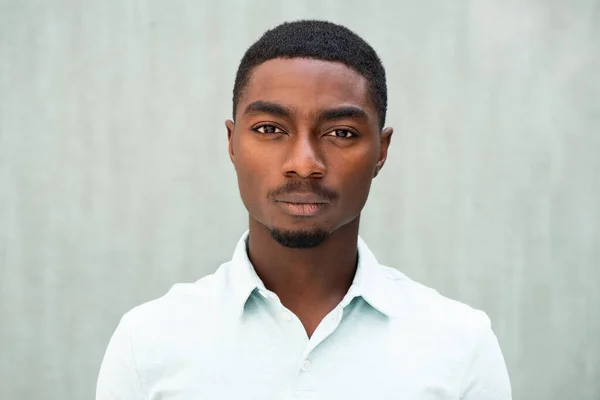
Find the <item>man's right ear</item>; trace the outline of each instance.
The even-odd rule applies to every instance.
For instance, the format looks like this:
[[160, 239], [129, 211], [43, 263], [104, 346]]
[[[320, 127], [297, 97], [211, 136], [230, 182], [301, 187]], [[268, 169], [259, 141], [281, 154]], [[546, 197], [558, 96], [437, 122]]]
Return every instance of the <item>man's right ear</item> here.
[[232, 163], [235, 163], [235, 156], [233, 146], [233, 137], [235, 126], [234, 122], [231, 120], [227, 120], [226, 119], [225, 124], [227, 130], [228, 144], [228, 150], [230, 159]]

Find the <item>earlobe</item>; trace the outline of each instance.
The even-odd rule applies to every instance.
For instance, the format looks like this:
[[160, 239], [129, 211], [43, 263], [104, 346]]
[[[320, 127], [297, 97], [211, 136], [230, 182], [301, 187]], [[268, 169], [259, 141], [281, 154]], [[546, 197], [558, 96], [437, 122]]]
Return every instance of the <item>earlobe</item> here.
[[375, 170], [374, 173], [373, 178], [377, 177], [379, 173], [383, 167], [384, 163], [385, 163], [385, 159], [381, 160], [379, 160], [376, 164]]

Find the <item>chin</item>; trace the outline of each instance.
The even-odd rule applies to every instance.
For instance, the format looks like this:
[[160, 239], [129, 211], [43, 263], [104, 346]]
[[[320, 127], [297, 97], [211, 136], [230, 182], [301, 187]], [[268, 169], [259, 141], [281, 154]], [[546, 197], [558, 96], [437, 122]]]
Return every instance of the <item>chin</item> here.
[[288, 248], [301, 249], [307, 249], [314, 248], [322, 244], [329, 237], [330, 232], [324, 229], [314, 227], [316, 228], [296, 228], [292, 229], [278, 228], [271, 228], [270, 231], [272, 238], [281, 245]]

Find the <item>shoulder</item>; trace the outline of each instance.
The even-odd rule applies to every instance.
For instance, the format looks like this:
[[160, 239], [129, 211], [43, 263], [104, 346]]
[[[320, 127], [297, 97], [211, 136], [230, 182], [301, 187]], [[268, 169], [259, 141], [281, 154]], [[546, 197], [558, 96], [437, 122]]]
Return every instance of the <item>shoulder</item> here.
[[225, 263], [214, 273], [206, 276], [193, 283], [180, 283], [173, 285], [167, 293], [161, 297], [139, 305], [126, 312], [122, 321], [133, 336], [139, 333], [146, 335], [150, 332], [159, 333], [172, 330], [184, 325], [191, 326], [204, 323], [219, 314], [220, 307], [224, 302], [226, 281], [223, 276], [224, 272], [229, 267], [229, 263]]
[[409, 317], [412, 322], [427, 329], [445, 333], [454, 336], [468, 336], [472, 339], [486, 330], [490, 329], [490, 320], [486, 313], [459, 301], [446, 297], [434, 289], [426, 286], [411, 279], [401, 272], [395, 269], [381, 265], [381, 271], [390, 280], [391, 296], [398, 314], [405, 317]]
[[[435, 290], [412, 280], [400, 272], [381, 265], [382, 270], [391, 282], [390, 296], [395, 305], [396, 315], [392, 323], [396, 337], [406, 338], [411, 347], [418, 350], [398, 354], [411, 354], [415, 356], [414, 365], [426, 366], [427, 371], [438, 369], [446, 376], [455, 376], [460, 399], [511, 399], [510, 384], [504, 360], [496, 337], [492, 329], [490, 320], [486, 313], [461, 302], [445, 297]], [[403, 344], [396, 344], [400, 349]]]
[[182, 360], [186, 360], [191, 353], [201, 355], [210, 353], [210, 344], [218, 343], [221, 338], [231, 331], [231, 313], [223, 312], [223, 308], [228, 306], [227, 297], [227, 280], [223, 275], [229, 264], [223, 264], [214, 274], [208, 275], [194, 283], [176, 284], [164, 296], [137, 306], [125, 313], [115, 331], [107, 352], [114, 358], [116, 354], [130, 353], [139, 375], [145, 380], [152, 380], [166, 369], [179, 368]]

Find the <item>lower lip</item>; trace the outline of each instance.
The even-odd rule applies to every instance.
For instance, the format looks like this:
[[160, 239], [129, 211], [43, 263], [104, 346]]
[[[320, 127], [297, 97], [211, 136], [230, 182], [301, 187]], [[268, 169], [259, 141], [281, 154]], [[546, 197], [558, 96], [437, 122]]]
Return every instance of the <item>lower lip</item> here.
[[316, 214], [326, 207], [327, 203], [296, 203], [282, 202], [278, 202], [288, 213], [297, 216], [311, 216]]

